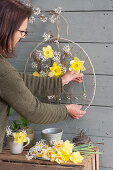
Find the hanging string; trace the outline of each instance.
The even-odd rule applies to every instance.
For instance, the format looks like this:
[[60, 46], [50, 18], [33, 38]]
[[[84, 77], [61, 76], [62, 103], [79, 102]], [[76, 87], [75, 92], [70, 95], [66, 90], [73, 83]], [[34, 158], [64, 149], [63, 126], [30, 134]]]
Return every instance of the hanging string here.
[[66, 18], [61, 14], [57, 14], [57, 19], [56, 23], [57, 27], [57, 31], [58, 35], [57, 36], [57, 40], [60, 40], [60, 20], [61, 16], [62, 18], [65, 22], [67, 27], [66, 32], [67, 32], [67, 36], [68, 36], [69, 30], [69, 24]]
[[58, 35], [57, 36], [57, 40], [60, 40], [60, 15], [57, 15], [57, 23], [56, 21], [57, 27], [57, 31]]

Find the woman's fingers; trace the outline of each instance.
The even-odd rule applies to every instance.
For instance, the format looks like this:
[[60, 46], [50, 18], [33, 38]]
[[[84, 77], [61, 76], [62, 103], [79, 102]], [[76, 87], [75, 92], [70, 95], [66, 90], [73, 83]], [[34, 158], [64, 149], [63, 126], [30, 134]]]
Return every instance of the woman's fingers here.
[[70, 105], [66, 105], [67, 110], [69, 115], [72, 119], [78, 119], [82, 117], [86, 112], [86, 111], [81, 110], [82, 106], [80, 105], [72, 104], [68, 104]]

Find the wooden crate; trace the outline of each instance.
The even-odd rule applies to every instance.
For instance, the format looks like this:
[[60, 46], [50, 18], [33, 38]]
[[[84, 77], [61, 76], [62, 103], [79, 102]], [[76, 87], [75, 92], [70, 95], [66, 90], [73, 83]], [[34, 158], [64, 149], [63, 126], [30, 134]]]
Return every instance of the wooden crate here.
[[[70, 170], [99, 170], [99, 156], [94, 154], [87, 156], [85, 156], [83, 162], [80, 164], [76, 164], [76, 165], [70, 162], [69, 162], [65, 164], [60, 164], [60, 165], [55, 162], [45, 161], [39, 160], [37, 159], [27, 160], [25, 156], [27, 152], [27, 149], [23, 151], [23, 153], [18, 155], [14, 155], [10, 153], [9, 149], [4, 149], [2, 153], [0, 153], [0, 170], [54, 170], [65, 170], [63, 169]], [[96, 149], [97, 152], [98, 150], [98, 148], [94, 148]]]

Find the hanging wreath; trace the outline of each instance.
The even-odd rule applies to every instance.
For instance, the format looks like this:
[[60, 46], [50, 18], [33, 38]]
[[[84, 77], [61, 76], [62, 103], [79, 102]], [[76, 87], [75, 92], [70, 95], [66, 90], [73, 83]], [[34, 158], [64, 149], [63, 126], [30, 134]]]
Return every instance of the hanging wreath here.
[[60, 24], [61, 18], [64, 20], [67, 26], [67, 33], [68, 35], [69, 25], [67, 20], [61, 13], [63, 8], [59, 7], [54, 10], [51, 10], [50, 13], [49, 17], [44, 16], [46, 15], [41, 14], [41, 10], [38, 8], [33, 8], [32, 3], [30, 3], [26, 5], [28, 5], [32, 7], [34, 12], [34, 15], [30, 18], [30, 22], [32, 23], [36, 20], [35, 16], [39, 16], [37, 17], [43, 22], [45, 22], [49, 21], [52, 23], [56, 23], [58, 33], [56, 38], [51, 32], [47, 33], [44, 33], [42, 37], [44, 38], [44, 40], [37, 44], [30, 54], [25, 65], [25, 67], [24, 72], [28, 71], [33, 73], [34, 76], [43, 77], [47, 76], [50, 77], [59, 77], [63, 75], [68, 71], [75, 71], [76, 74], [83, 72], [84, 75], [82, 79], [82, 84], [73, 82], [73, 81], [68, 84], [64, 86], [62, 95], [57, 96], [48, 96], [48, 102], [51, 103], [53, 102], [58, 103], [63, 103], [67, 104], [68, 103], [79, 104], [83, 106], [82, 110], [87, 110], [90, 106], [93, 101], [95, 95], [96, 87], [96, 78], [94, 68], [90, 58], [83, 48], [79, 45], [71, 40], [70, 40], [60, 37]]

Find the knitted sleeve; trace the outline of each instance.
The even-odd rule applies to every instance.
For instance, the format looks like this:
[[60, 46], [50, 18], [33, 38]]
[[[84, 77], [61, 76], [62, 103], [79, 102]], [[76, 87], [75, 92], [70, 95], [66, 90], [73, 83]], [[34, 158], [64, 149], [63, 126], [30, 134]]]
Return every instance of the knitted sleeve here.
[[58, 95], [62, 93], [62, 81], [60, 77], [59, 78], [51, 77], [36, 77], [30, 74], [26, 73], [20, 73], [21, 76], [24, 81], [26, 86], [29, 88], [33, 95], [35, 95], [37, 97], [43, 97], [51, 95]]
[[[25, 83], [19, 73], [13, 69], [9, 68], [8, 70], [7, 67], [4, 70], [2, 69], [1, 68], [0, 81], [0, 95], [3, 100], [11, 107], [15, 109], [14, 110], [27, 119], [31, 122], [34, 123], [41, 124], [54, 123], [66, 119], [67, 115], [67, 110], [65, 105], [59, 105], [61, 104], [56, 105], [43, 103], [38, 100], [32, 93], [25, 84]], [[48, 94], [49, 92], [50, 91], [46, 92], [46, 86], [49, 88], [46, 80], [43, 81], [45, 81], [43, 89], [43, 93], [42, 91], [40, 85], [41, 87], [41, 83], [37, 83], [38, 85], [37, 90], [35, 87], [34, 89], [34, 93], [39, 94], [44, 93]], [[37, 84], [33, 83], [33, 87], [34, 86]], [[2, 75], [2, 70], [3, 70], [3, 73]], [[50, 82], [52, 81], [54, 80], [50, 80]], [[41, 92], [37, 92], [40, 91], [41, 89]], [[34, 82], [34, 77], [33, 80]]]

